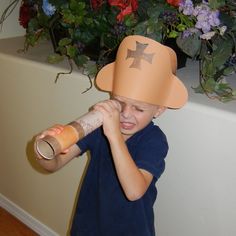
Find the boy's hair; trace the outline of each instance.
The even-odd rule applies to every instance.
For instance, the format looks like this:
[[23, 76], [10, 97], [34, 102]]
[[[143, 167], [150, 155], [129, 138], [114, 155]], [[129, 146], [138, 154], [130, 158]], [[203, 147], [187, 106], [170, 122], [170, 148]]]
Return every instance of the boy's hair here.
[[100, 90], [112, 92], [117, 95], [152, 104], [165, 106], [171, 108], [180, 108], [186, 103], [188, 96], [187, 90], [181, 81], [176, 76], [177, 60], [175, 52], [170, 48], [161, 44], [156, 41], [146, 37], [137, 35], [130, 36], [127, 36], [121, 43], [118, 49], [115, 61], [103, 67], [98, 73], [96, 79], [96, 84]]

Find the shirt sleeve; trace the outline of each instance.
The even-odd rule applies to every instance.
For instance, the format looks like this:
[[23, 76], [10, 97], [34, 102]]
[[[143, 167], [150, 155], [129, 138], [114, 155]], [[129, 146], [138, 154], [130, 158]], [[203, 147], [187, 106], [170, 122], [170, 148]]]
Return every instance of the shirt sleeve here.
[[86, 136], [82, 139], [77, 142], [77, 144], [81, 151], [80, 155], [84, 154], [87, 151], [92, 149], [92, 144], [96, 143], [97, 142], [95, 141], [99, 139], [99, 135], [101, 131], [99, 127], [98, 129], [95, 130]]
[[168, 150], [168, 145], [166, 137], [162, 131], [157, 127], [155, 127], [155, 129], [150, 133], [142, 138], [139, 143], [137, 149], [135, 160], [136, 164], [138, 168], [143, 169], [149, 172], [158, 179], [164, 171], [165, 167], [165, 158], [167, 154]]

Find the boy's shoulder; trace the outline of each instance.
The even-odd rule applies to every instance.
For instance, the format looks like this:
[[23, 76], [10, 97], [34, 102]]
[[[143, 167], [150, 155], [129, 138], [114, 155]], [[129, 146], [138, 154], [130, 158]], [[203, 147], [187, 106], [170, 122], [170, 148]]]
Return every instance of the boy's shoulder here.
[[143, 134], [148, 135], [155, 135], [162, 136], [166, 137], [166, 136], [162, 130], [158, 125], [154, 124], [153, 120], [152, 122], [149, 123], [143, 130]]
[[152, 122], [151, 121], [148, 125], [133, 136], [133, 141], [139, 143], [153, 143], [157, 145], [159, 143], [163, 143], [163, 142], [167, 143], [167, 139], [166, 136], [159, 126], [155, 124]]

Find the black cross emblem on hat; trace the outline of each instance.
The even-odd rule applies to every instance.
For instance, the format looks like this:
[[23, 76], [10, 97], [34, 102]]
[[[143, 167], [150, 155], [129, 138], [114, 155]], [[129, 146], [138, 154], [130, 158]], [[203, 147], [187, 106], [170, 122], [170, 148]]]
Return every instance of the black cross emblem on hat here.
[[141, 61], [142, 59], [145, 60], [151, 64], [153, 59], [154, 53], [150, 54], [144, 53], [144, 51], [148, 45], [149, 44], [143, 44], [137, 41], [136, 42], [136, 50], [134, 51], [129, 49], [127, 50], [127, 54], [126, 59], [130, 58], [134, 58], [134, 59], [131, 65], [130, 64], [130, 68], [134, 68], [141, 69]]

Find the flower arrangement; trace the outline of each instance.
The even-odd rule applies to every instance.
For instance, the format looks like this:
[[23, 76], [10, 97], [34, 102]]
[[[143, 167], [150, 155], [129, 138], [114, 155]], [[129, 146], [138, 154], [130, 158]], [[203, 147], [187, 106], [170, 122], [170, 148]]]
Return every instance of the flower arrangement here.
[[[132, 34], [138, 34], [146, 36], [165, 44], [170, 40], [174, 41], [185, 54], [194, 60], [198, 60], [200, 64], [200, 70], [199, 74], [200, 82], [198, 87], [194, 88], [196, 92], [208, 94], [207, 96], [216, 98], [223, 102], [236, 99], [236, 91], [225, 80], [226, 76], [236, 72], [236, 4], [234, 0], [149, 0], [142, 1], [138, 0], [23, 0], [13, 0], [2, 16], [0, 23], [1, 24], [18, 1], [21, 2], [19, 18], [19, 23], [26, 29], [25, 42], [25, 47], [26, 51], [30, 46], [35, 46], [41, 39], [51, 39], [54, 44], [56, 54], [50, 55], [48, 59], [51, 63], [55, 63], [66, 57], [80, 68], [91, 78], [95, 76], [98, 70], [103, 66], [113, 60], [118, 46], [122, 39], [126, 36]], [[60, 36], [59, 40], [56, 36]]]

